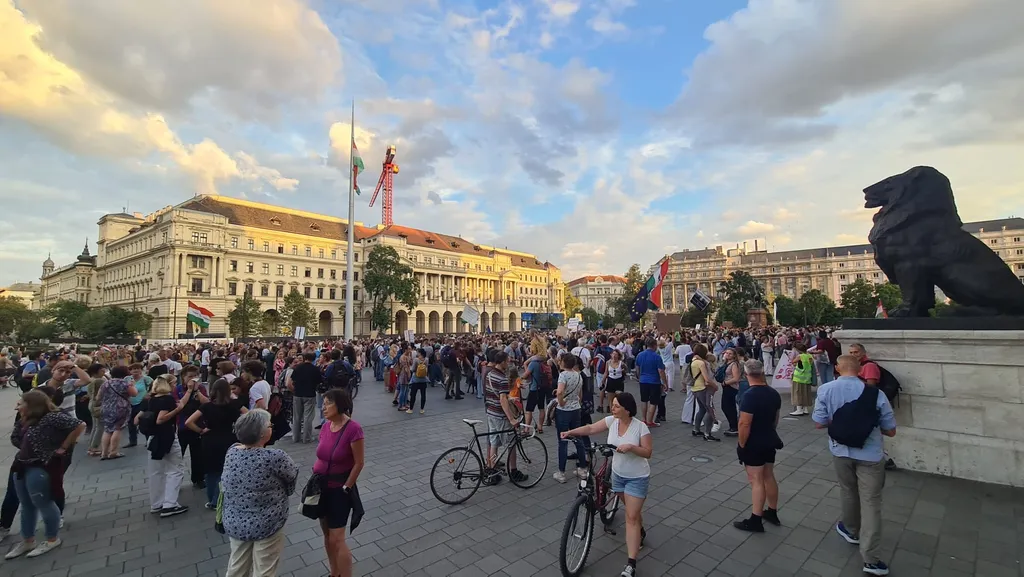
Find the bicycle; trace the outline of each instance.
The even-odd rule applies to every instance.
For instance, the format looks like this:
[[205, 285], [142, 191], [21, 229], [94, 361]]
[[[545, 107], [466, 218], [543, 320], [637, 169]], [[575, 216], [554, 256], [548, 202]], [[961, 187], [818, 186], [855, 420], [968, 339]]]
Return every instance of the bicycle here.
[[[611, 491], [611, 462], [617, 447], [607, 444], [593, 444], [587, 450], [589, 455], [588, 476], [579, 481], [578, 495], [571, 508], [564, 524], [560, 543], [559, 566], [564, 577], [577, 577], [581, 573], [590, 550], [593, 539], [594, 518], [599, 512], [606, 534], [616, 534], [611, 525], [620, 504], [619, 495]], [[571, 541], [578, 541], [577, 546], [581, 547], [578, 560], [569, 557], [576, 549]], [[598, 451], [604, 458], [600, 467], [595, 470], [595, 456]], [[580, 524], [580, 512], [585, 513]]]
[[[512, 474], [511, 459], [506, 459], [505, 467], [510, 480], [518, 487], [528, 489], [537, 485], [544, 476], [548, 466], [548, 452], [542, 440], [538, 437], [532, 425], [525, 425], [518, 421], [510, 429], [492, 433], [488, 432], [476, 433], [476, 426], [483, 423], [482, 420], [462, 419], [473, 431], [473, 435], [465, 447], [455, 447], [447, 450], [435, 461], [430, 474], [430, 485], [433, 495], [441, 502], [450, 505], [462, 504], [475, 494], [485, 479], [484, 465], [480, 455], [486, 455], [481, 448], [480, 438], [499, 434], [511, 437], [496, 458], [496, 465], [500, 467], [501, 460], [507, 455], [517, 457], [517, 469], [524, 475], [520, 477]], [[468, 490], [464, 496], [458, 497], [442, 496], [441, 491], [449, 481], [456, 491]], [[523, 474], [523, 468], [537, 465], [541, 470]], [[438, 471], [443, 466], [454, 466], [448, 473]]]

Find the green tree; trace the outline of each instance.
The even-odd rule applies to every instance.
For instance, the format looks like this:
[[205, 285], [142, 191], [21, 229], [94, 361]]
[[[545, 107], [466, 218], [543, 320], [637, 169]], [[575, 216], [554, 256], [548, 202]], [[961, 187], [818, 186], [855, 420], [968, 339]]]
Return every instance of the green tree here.
[[240, 338], [256, 336], [264, 332], [264, 316], [261, 310], [261, 305], [256, 299], [252, 298], [247, 293], [236, 299], [234, 308], [227, 314], [227, 323], [231, 336]]
[[877, 307], [877, 298], [875, 294], [874, 286], [868, 281], [864, 279], [858, 279], [846, 286], [841, 295], [841, 306], [843, 316], [847, 318], [873, 318]]
[[[705, 327], [707, 324], [708, 310], [703, 311], [691, 305], [681, 316], [680, 323], [682, 327], [692, 328], [698, 325]], [[713, 312], [712, 306], [708, 308]]]
[[898, 307], [902, 301], [902, 293], [899, 286], [889, 282], [886, 282], [881, 284], [875, 285], [876, 308], [877, 306], [877, 299], [881, 301], [886, 311], [891, 311]]
[[717, 319], [718, 323], [731, 322], [737, 327], [744, 327], [747, 323], [746, 316], [748, 311], [753, 308], [760, 308], [766, 305], [765, 298], [760, 286], [750, 274], [743, 271], [734, 271], [730, 276], [721, 286], [719, 293], [721, 295]]
[[817, 289], [810, 289], [800, 296], [799, 302], [802, 306], [803, 310], [806, 315], [806, 322], [811, 325], [832, 324], [828, 322], [839, 316], [835, 303], [826, 295]]
[[77, 320], [79, 334], [85, 338], [98, 341], [106, 339], [130, 337], [148, 330], [152, 323], [152, 317], [140, 311], [132, 311], [116, 306], [108, 306], [89, 309]]
[[[316, 331], [317, 327], [317, 315], [314, 308], [310, 304], [308, 299], [293, 287], [291, 291], [285, 295], [280, 308], [280, 314], [285, 325], [292, 328], [297, 327], [304, 327], [310, 332]], [[257, 319], [256, 327], [260, 328], [262, 324], [262, 316]]]
[[152, 326], [153, 320], [152, 315], [141, 311], [130, 311], [124, 325], [126, 333], [134, 335], [139, 335], [147, 333]]
[[[261, 323], [262, 334], [269, 335], [280, 336], [283, 319], [278, 311], [271, 309], [263, 312]], [[342, 304], [342, 309], [345, 307]]]
[[729, 322], [735, 327], [745, 327], [747, 323], [746, 317], [749, 307], [745, 307], [733, 301], [726, 300], [720, 303], [715, 320], [720, 325]]
[[11, 335], [15, 333], [20, 333], [22, 329], [32, 321], [34, 316], [31, 310], [21, 299], [13, 297], [0, 297], [0, 335]]
[[624, 288], [625, 292], [624, 294], [629, 297], [629, 300], [632, 301], [646, 280], [646, 279], [641, 271], [639, 264], [635, 263], [630, 266], [625, 275], [626, 282]]
[[420, 292], [419, 280], [414, 277], [412, 267], [402, 263], [398, 253], [392, 246], [378, 245], [371, 250], [364, 266], [364, 276], [363, 285], [372, 302], [371, 315], [371, 328], [386, 331], [390, 329], [392, 323], [390, 307], [385, 304], [391, 301], [395, 301], [401, 304], [410, 312], [417, 306]]
[[568, 283], [563, 283], [563, 293], [565, 296], [565, 314], [567, 318], [574, 316], [577, 313], [583, 308], [581, 301], [576, 296], [572, 294]]
[[777, 316], [778, 323], [784, 326], [803, 326], [805, 323], [805, 310], [803, 305], [798, 301], [783, 295], [775, 297], [774, 306], [777, 311]]
[[592, 330], [597, 329], [598, 322], [601, 317], [597, 311], [589, 307], [585, 307], [580, 312], [583, 322], [587, 329]]
[[90, 308], [83, 302], [61, 299], [46, 307], [43, 312], [43, 317], [53, 324], [58, 334], [63, 333], [68, 333], [71, 337], [80, 333], [79, 326], [79, 322]]
[[609, 314], [605, 314], [601, 316], [602, 325], [604, 329], [610, 329], [615, 327], [616, 322], [613, 316]]
[[637, 324], [631, 321], [630, 316], [633, 302], [640, 289], [647, 280], [642, 273], [639, 264], [633, 263], [624, 275], [625, 280], [624, 291], [622, 295], [608, 300], [608, 308], [611, 312], [611, 315], [616, 324], [620, 323], [629, 326]]

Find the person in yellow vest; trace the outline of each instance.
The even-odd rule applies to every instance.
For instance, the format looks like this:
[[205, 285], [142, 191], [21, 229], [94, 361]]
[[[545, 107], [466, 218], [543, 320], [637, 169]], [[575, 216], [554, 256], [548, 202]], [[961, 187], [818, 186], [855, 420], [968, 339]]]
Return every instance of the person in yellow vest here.
[[798, 340], [792, 346], [798, 356], [793, 362], [792, 393], [792, 402], [795, 410], [789, 414], [795, 416], [806, 416], [810, 413], [815, 401], [812, 388], [814, 376], [814, 363], [813, 356], [808, 353], [806, 344]]

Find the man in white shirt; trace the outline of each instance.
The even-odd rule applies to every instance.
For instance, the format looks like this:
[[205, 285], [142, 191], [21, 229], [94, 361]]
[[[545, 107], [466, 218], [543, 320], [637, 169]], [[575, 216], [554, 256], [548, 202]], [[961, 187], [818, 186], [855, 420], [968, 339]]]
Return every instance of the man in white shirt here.
[[205, 383], [209, 382], [209, 366], [211, 358], [209, 346], [204, 344], [200, 356], [200, 380]]
[[265, 367], [261, 361], [254, 360], [245, 362], [242, 366], [242, 374], [245, 380], [252, 383], [249, 389], [249, 398], [248, 409], [252, 410], [256, 408], [260, 408], [266, 410], [272, 394], [272, 389], [269, 383], [263, 379], [265, 371]]
[[168, 372], [177, 377], [182, 372], [182, 365], [176, 361], [169, 358], [168, 352], [166, 349], [162, 349], [158, 352], [163, 364], [168, 368]]
[[[692, 424], [695, 414], [695, 401], [693, 392], [688, 388], [683, 391], [686, 395], [681, 415], [681, 419], [684, 424]], [[679, 366], [679, 373], [682, 378], [683, 371], [690, 371], [687, 361], [688, 356], [692, 354], [692, 346], [685, 341], [676, 347], [675, 354], [678, 360]]]

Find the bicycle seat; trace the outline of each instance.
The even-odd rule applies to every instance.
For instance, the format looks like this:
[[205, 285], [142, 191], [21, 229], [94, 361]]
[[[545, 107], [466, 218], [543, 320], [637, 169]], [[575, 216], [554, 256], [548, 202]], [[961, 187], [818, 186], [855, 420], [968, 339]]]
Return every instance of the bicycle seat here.
[[482, 420], [470, 419], [462, 419], [464, 423], [465, 423], [470, 426], [474, 426], [482, 423], [483, 421]]

